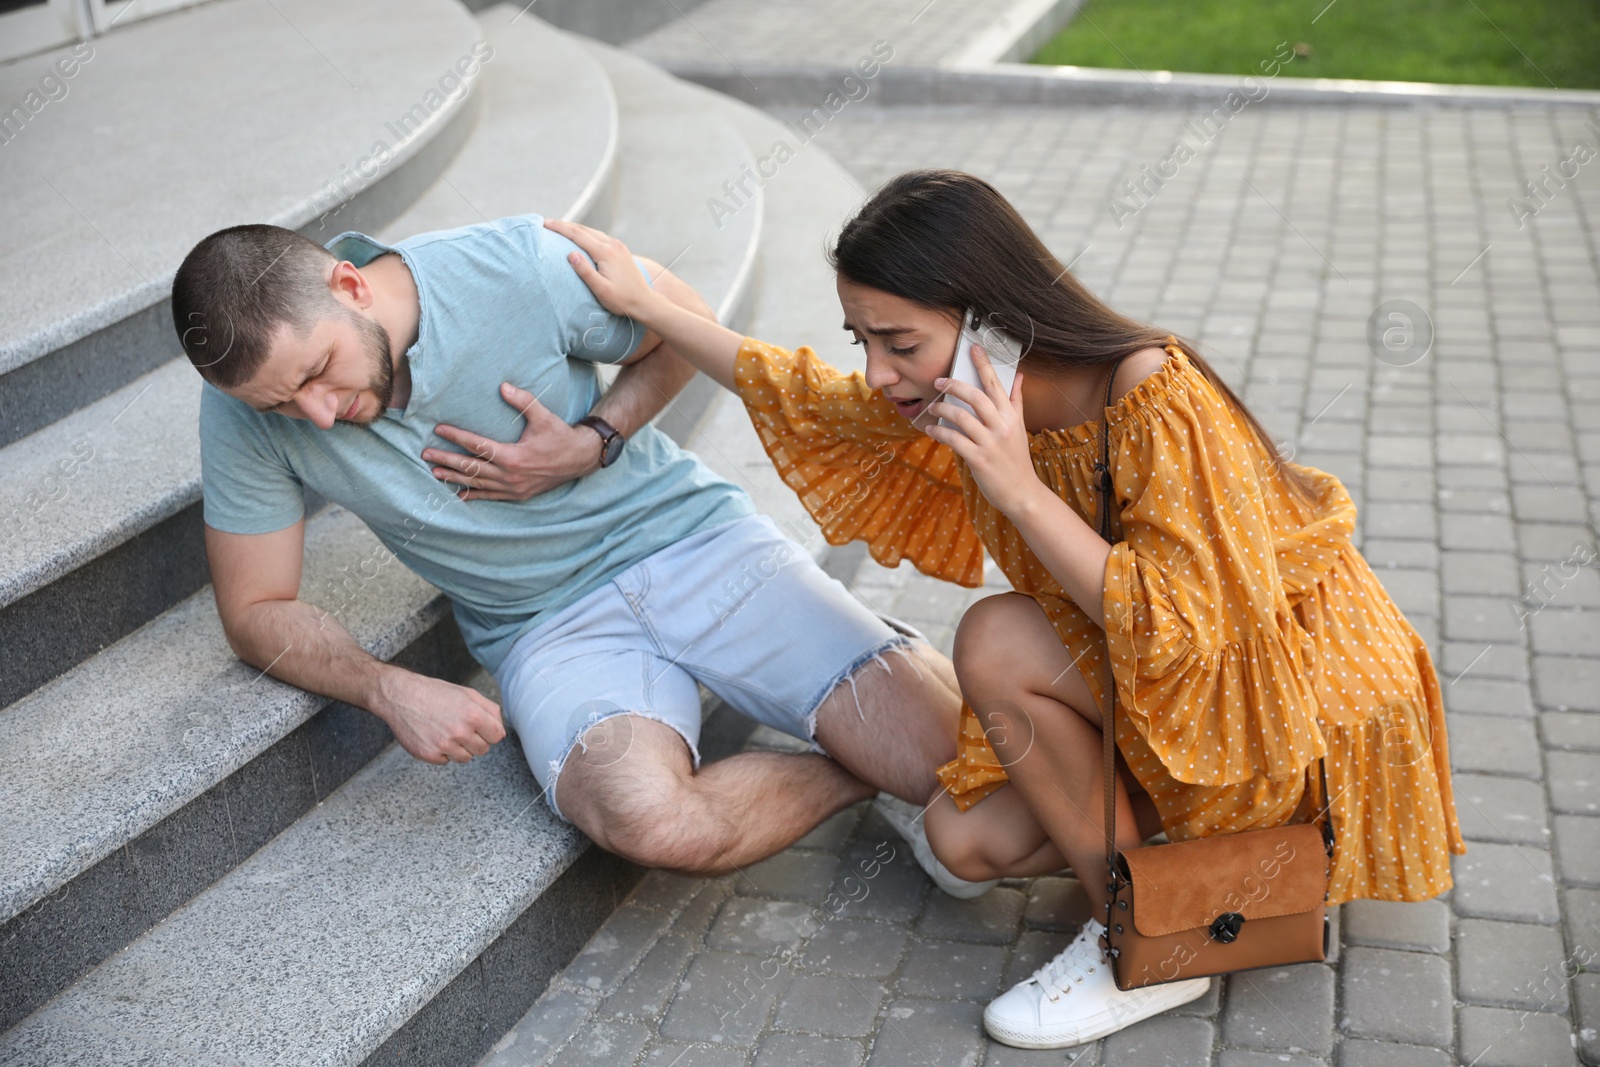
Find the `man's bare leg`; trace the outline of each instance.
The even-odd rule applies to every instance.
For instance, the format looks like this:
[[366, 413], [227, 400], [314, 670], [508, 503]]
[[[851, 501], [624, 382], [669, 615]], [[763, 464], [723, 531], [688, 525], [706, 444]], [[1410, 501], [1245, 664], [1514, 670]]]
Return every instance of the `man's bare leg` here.
[[817, 710], [817, 740], [836, 758], [747, 751], [694, 769], [686, 743], [670, 726], [639, 716], [615, 716], [593, 727], [567, 759], [557, 783], [557, 802], [564, 814], [604, 848], [644, 865], [706, 875], [732, 871], [783, 850], [831, 815], [882, 790], [923, 805], [938, 786], [933, 768], [952, 757], [960, 703], [951, 662], [922, 641], [867, 662], [835, 689]]
[[893, 649], [855, 671], [852, 685], [840, 684], [817, 710], [817, 740], [833, 758], [865, 782], [920, 807], [927, 804], [939, 787], [935, 769], [954, 757], [961, 701], [953, 667], [949, 660], [926, 643], [917, 640], [908, 647]]
[[693, 769], [690, 750], [679, 734], [666, 724], [638, 716], [620, 715], [602, 721], [584, 734], [584, 745], [572, 750], [557, 781], [557, 802], [563, 814], [602, 847], [642, 865], [710, 876], [737, 870], [784, 849], [834, 813], [876, 792], [826, 756], [745, 752]]

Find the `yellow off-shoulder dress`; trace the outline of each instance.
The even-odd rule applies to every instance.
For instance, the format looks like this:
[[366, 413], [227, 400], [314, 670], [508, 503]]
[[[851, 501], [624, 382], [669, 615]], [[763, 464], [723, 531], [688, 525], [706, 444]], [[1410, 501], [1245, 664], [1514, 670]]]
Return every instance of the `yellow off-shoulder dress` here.
[[[1116, 743], [1131, 772], [1151, 797], [1171, 841], [1304, 821], [1323, 804], [1314, 761], [1323, 754], [1337, 835], [1329, 903], [1365, 898], [1410, 902], [1434, 897], [1452, 885], [1449, 855], [1466, 852], [1453, 802], [1441, 691], [1429, 652], [1351, 542], [1356, 508], [1335, 476], [1297, 465], [1317, 486], [1317, 500], [1307, 504], [1269, 473], [1277, 462], [1175, 342], [1162, 366], [1108, 409], [1116, 512], [1104, 587], [1105, 630], [1086, 615], [1039, 562], [1013, 524], [986, 501], [956, 453], [915, 428], [857, 374], [843, 375], [804, 346], [792, 352], [747, 337], [735, 362], [738, 392], [771, 460], [834, 545], [860, 539], [885, 567], [907, 560], [929, 575], [970, 587], [982, 584], [984, 548], [1015, 588], [1039, 602], [1102, 708], [1105, 653], [1109, 647], [1118, 695]], [[1100, 421], [1029, 435], [1033, 462], [1039, 478], [1097, 530], [1098, 503], [1093, 466], [1100, 454]], [[971, 707], [963, 705], [957, 758], [937, 773], [960, 807], [967, 808], [1007, 781]]]

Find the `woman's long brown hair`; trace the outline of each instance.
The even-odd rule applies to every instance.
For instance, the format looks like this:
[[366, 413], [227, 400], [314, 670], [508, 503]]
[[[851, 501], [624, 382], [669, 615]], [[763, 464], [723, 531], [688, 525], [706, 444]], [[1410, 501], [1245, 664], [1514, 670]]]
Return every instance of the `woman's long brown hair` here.
[[1143, 349], [1164, 346], [1170, 336], [1217, 391], [1246, 422], [1271, 458], [1271, 468], [1307, 501], [1315, 495], [1309, 478], [1284, 461], [1268, 432], [1188, 339], [1118, 314], [1086, 289], [1042, 242], [1013, 206], [989, 182], [956, 170], [926, 169], [903, 173], [887, 181], [843, 228], [827, 259], [837, 272], [854, 283], [889, 293], [942, 312], [959, 321], [965, 309], [973, 309], [983, 323], [996, 325], [1027, 346], [1019, 366], [1044, 378], [1104, 365]]

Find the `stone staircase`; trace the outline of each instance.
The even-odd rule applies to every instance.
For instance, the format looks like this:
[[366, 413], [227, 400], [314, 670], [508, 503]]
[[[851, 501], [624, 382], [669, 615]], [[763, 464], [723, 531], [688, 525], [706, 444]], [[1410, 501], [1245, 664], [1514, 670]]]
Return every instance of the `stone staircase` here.
[[[201, 381], [178, 351], [165, 292], [181, 255], [206, 232], [240, 221], [275, 221], [320, 240], [357, 228], [387, 239], [530, 211], [603, 225], [691, 282], [734, 327], [787, 343], [814, 342], [838, 314], [821, 244], [857, 202], [860, 190], [818, 147], [806, 146], [736, 214], [714, 222], [705, 202], [787, 132], [768, 117], [600, 43], [566, 34], [509, 4], [472, 12], [451, 0], [218, 0], [100, 36], [71, 90], [0, 155], [9, 249], [0, 260], [0, 440], [7, 472], [0, 509], [0, 1064], [472, 1064], [507, 1031], [641, 876], [550, 816], [513, 738], [464, 767], [414, 762], [373, 715], [284, 685], [233, 657], [216, 616], [203, 551], [196, 419]], [[352, 513], [309, 499], [302, 599], [330, 610], [372, 655], [499, 694], [465, 651], [443, 596], [404, 568], [387, 568], [351, 592], [348, 576], [379, 544]], [[741, 408], [699, 378], [658, 420], [822, 556], [822, 541], [765, 461]], [[19, 98], [55, 54], [0, 65], [0, 98]]]

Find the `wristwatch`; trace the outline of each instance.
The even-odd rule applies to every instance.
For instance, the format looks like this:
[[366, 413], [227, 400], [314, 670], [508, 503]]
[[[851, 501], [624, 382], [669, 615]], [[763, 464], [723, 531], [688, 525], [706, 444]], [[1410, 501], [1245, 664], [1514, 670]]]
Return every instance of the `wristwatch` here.
[[600, 464], [602, 468], [612, 465], [622, 453], [626, 440], [623, 435], [607, 422], [598, 416], [588, 415], [578, 420], [575, 424], [587, 426], [595, 430], [601, 438], [601, 455]]

